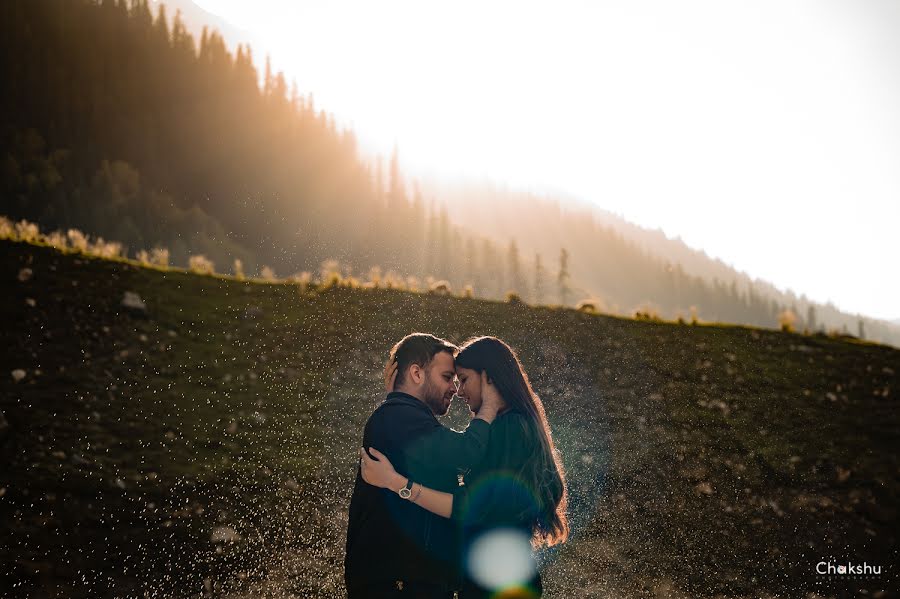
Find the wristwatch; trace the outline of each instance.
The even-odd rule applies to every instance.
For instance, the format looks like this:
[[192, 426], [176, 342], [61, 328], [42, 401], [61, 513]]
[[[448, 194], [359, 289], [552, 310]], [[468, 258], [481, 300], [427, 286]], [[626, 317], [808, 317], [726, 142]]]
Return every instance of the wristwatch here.
[[411, 490], [414, 483], [409, 477], [405, 486], [397, 491], [401, 498], [408, 500], [411, 496]]

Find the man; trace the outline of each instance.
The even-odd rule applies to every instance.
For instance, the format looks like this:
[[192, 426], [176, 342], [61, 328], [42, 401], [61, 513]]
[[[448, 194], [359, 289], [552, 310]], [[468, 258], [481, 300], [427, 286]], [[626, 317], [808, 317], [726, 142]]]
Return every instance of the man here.
[[368, 419], [363, 433], [363, 447], [378, 447], [400, 471], [408, 473], [409, 483], [398, 493], [366, 484], [358, 471], [350, 504], [345, 563], [345, 580], [349, 597], [452, 597], [458, 581], [457, 551], [458, 539], [452, 523], [415, 505], [416, 496], [410, 493], [414, 483], [451, 493], [457, 485], [458, 476], [484, 457], [488, 443], [490, 426], [497, 414], [498, 405], [485, 401], [465, 432], [459, 433], [441, 425], [436, 416], [446, 415], [456, 390], [454, 356], [457, 346], [429, 334], [415, 333], [405, 337], [391, 349], [391, 359], [398, 363], [393, 390]]

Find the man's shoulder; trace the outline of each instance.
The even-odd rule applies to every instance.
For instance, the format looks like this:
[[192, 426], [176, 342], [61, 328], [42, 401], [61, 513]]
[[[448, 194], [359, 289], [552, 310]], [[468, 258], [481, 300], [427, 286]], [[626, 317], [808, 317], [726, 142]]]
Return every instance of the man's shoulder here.
[[390, 397], [377, 406], [369, 418], [366, 426], [399, 425], [405, 425], [417, 423], [435, 424], [437, 421], [425, 405], [417, 404], [418, 400], [401, 397]]

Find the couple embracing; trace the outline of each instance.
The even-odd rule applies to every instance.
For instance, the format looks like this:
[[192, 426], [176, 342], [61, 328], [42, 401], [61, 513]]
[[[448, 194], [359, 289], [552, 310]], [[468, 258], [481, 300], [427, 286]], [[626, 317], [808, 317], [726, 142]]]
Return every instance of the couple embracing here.
[[[472, 598], [501, 597], [540, 597], [543, 589], [532, 549], [562, 543], [567, 536], [565, 473], [554, 445], [541, 400], [534, 392], [516, 353], [503, 341], [494, 337], [475, 337], [459, 347], [429, 334], [413, 333], [393, 346], [385, 371], [386, 400], [372, 413], [365, 426], [359, 467], [350, 503], [345, 563], [345, 581], [350, 599], [359, 597]], [[435, 417], [447, 414], [454, 394], [463, 399], [474, 416], [465, 431], [458, 432], [443, 426]]]

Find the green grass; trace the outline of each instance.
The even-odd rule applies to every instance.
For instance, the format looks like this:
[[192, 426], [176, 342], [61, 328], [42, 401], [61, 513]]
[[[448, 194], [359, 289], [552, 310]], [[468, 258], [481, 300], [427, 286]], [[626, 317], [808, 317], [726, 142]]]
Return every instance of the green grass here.
[[[816, 579], [814, 563], [829, 556], [890, 566], [897, 562], [898, 436], [897, 394], [900, 350], [870, 343], [724, 325], [682, 325], [383, 289], [303, 288], [293, 284], [250, 282], [96, 259], [30, 244], [2, 241], [4, 344], [0, 374], [0, 404], [7, 426], [0, 429], [0, 514], [8, 541], [0, 546], [1, 586], [23, 596], [187, 596], [208, 590], [235, 596], [341, 596], [344, 529], [361, 428], [381, 392], [380, 371], [389, 346], [408, 332], [422, 329], [458, 342], [474, 334], [497, 334], [516, 347], [546, 408], [569, 476], [573, 536], [565, 546], [544, 554], [545, 586], [553, 596], [759, 597], [848, 596], [889, 587], [893, 578], [836, 582]], [[146, 319], [129, 315], [119, 305], [125, 290], [139, 293], [149, 307]], [[235, 542], [213, 542], [210, 535], [226, 526], [241, 536]], [[447, 423], [463, 425], [467, 414], [455, 405]], [[27, 265], [32, 279], [20, 283], [16, 276]], [[10, 373], [17, 368], [27, 373], [17, 384]]]

